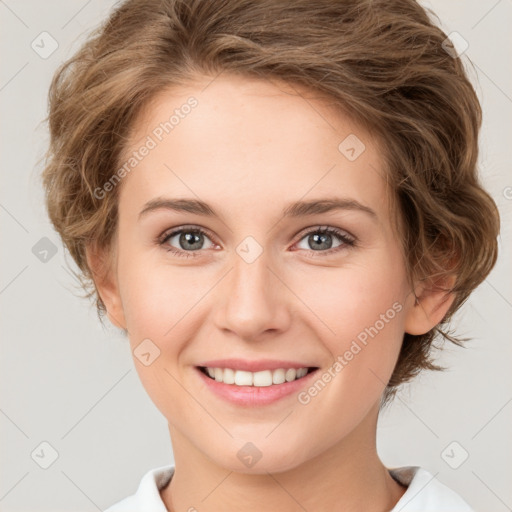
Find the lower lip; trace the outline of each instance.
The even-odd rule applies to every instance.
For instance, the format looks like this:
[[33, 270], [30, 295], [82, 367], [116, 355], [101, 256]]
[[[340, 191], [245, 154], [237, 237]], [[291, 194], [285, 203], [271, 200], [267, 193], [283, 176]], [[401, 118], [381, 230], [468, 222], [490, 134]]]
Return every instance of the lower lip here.
[[214, 380], [203, 373], [200, 369], [196, 367], [197, 372], [211, 391], [218, 396], [234, 404], [241, 406], [258, 406], [271, 404], [285, 397], [299, 392], [310, 381], [312, 376], [316, 375], [317, 370], [312, 371], [302, 378], [293, 381], [280, 384], [274, 384], [270, 386], [239, 386], [232, 384], [227, 384]]

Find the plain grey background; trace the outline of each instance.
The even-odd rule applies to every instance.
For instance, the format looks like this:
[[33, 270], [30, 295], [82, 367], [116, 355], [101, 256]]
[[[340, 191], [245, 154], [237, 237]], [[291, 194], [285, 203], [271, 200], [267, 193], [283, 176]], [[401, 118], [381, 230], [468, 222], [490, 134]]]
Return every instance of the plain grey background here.
[[[86, 33], [106, 17], [114, 1], [0, 0], [2, 65], [0, 70], [1, 154], [0, 222], [2, 227], [0, 297], [2, 319], [0, 423], [1, 432], [0, 503], [1, 511], [100, 511], [135, 491], [143, 474], [149, 469], [174, 462], [166, 422], [139, 384], [127, 341], [114, 327], [102, 328], [90, 303], [78, 297], [78, 284], [66, 268], [74, 265], [47, 219], [39, 177], [47, 139], [45, 125], [47, 89], [56, 67], [75, 52]], [[512, 314], [511, 249], [512, 178], [511, 167], [512, 76], [510, 63], [512, 55], [512, 0], [434, 0], [422, 3], [436, 12], [446, 33], [458, 32], [469, 45], [463, 56], [476, 89], [484, 109], [480, 161], [483, 182], [498, 204], [502, 218], [499, 262], [491, 274], [466, 303], [453, 322], [459, 334], [473, 338], [465, 350], [448, 345], [438, 361], [451, 369], [443, 373], [427, 373], [405, 388], [380, 418], [378, 441], [379, 452], [386, 466], [421, 465], [463, 496], [477, 511], [502, 512], [512, 509], [512, 442], [511, 321]]]

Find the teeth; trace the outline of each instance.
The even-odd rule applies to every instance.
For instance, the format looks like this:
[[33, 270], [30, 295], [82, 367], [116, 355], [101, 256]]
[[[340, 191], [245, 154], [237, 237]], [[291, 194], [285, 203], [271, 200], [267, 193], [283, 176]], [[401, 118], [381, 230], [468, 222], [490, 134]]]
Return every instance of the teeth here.
[[234, 370], [227, 368], [223, 370], [223, 376], [222, 381], [226, 384], [234, 384], [235, 382], [235, 374]]
[[290, 382], [303, 377], [309, 372], [307, 367], [296, 369], [292, 368], [288, 369], [264, 370], [265, 371], [252, 372], [239, 370], [235, 370], [228, 368], [211, 368], [207, 367], [206, 371], [209, 376], [218, 382], [222, 382], [226, 384], [233, 384], [239, 386], [250, 386], [261, 387], [270, 386], [274, 384], [281, 384], [285, 382]]
[[[235, 384], [239, 386], [251, 386], [253, 383], [253, 375], [251, 372], [243, 371], [237, 371], [239, 370], [235, 371]], [[220, 371], [223, 372], [222, 368]]]
[[288, 369], [287, 371], [286, 369], [285, 378], [287, 382], [288, 382], [292, 381], [296, 379], [296, 369]]
[[300, 378], [304, 377], [307, 373], [307, 368], [301, 368], [296, 371], [296, 378]]

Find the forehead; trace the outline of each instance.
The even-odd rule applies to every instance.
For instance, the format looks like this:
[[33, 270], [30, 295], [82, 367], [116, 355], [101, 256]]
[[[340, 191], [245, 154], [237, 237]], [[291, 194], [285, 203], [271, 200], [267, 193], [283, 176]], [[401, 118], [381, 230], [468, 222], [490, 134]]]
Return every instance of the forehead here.
[[[377, 142], [364, 130], [318, 95], [296, 85], [244, 77], [222, 75], [213, 80], [205, 78], [189, 85], [164, 91], [155, 96], [135, 123], [120, 164], [126, 163], [136, 153], [143, 153], [122, 183], [120, 208], [126, 203], [141, 207], [145, 201], [161, 195], [196, 197], [218, 207], [222, 212], [222, 205], [266, 208], [279, 207], [290, 201], [328, 195], [348, 196], [375, 209], [386, 209], [387, 193], [383, 165]], [[140, 151], [144, 145], [151, 149]]]

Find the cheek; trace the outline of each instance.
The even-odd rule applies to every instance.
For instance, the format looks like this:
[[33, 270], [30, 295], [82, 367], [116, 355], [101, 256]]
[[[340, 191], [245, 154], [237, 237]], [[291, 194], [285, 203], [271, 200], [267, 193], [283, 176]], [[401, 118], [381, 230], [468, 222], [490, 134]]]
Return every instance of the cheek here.
[[381, 265], [336, 268], [328, 275], [321, 268], [316, 275], [312, 273], [302, 281], [297, 293], [314, 314], [314, 329], [333, 361], [338, 360], [343, 367], [337, 366], [336, 378], [332, 379], [332, 390], [350, 397], [359, 396], [363, 389], [368, 393], [369, 400], [376, 399], [389, 379], [397, 360], [403, 337], [405, 304], [405, 280], [399, 268], [394, 271], [392, 266]]
[[313, 312], [319, 323], [324, 325], [323, 332], [329, 334], [326, 339], [331, 338], [335, 344], [356, 337], [361, 332], [377, 323], [377, 330], [391, 332], [393, 328], [388, 328], [392, 323], [395, 333], [400, 330], [401, 318], [398, 314], [403, 308], [405, 286], [402, 274], [384, 265], [353, 265], [341, 268], [324, 269], [326, 268], [311, 269], [308, 274], [302, 274], [300, 279], [294, 283], [294, 290], [304, 307]]
[[183, 380], [178, 368], [181, 354], [194, 333], [199, 327], [195, 324], [194, 315], [199, 310], [194, 307], [207, 290], [205, 280], [184, 268], [172, 267], [161, 260], [158, 264], [146, 255], [144, 257], [133, 254], [129, 257], [119, 261], [119, 273], [123, 306], [134, 364], [140, 380], [148, 395], [165, 417], [170, 418], [182, 417], [186, 419], [189, 409], [186, 395], [179, 383]]
[[123, 306], [129, 332], [141, 336], [148, 337], [152, 335], [161, 340], [174, 338], [173, 331], [183, 322], [187, 323], [193, 316], [194, 308], [215, 282], [211, 275], [197, 267], [191, 268], [167, 265], [160, 255], [157, 262], [147, 257], [143, 260], [134, 256], [130, 260], [119, 266], [121, 279], [123, 284], [121, 292], [123, 299]]

